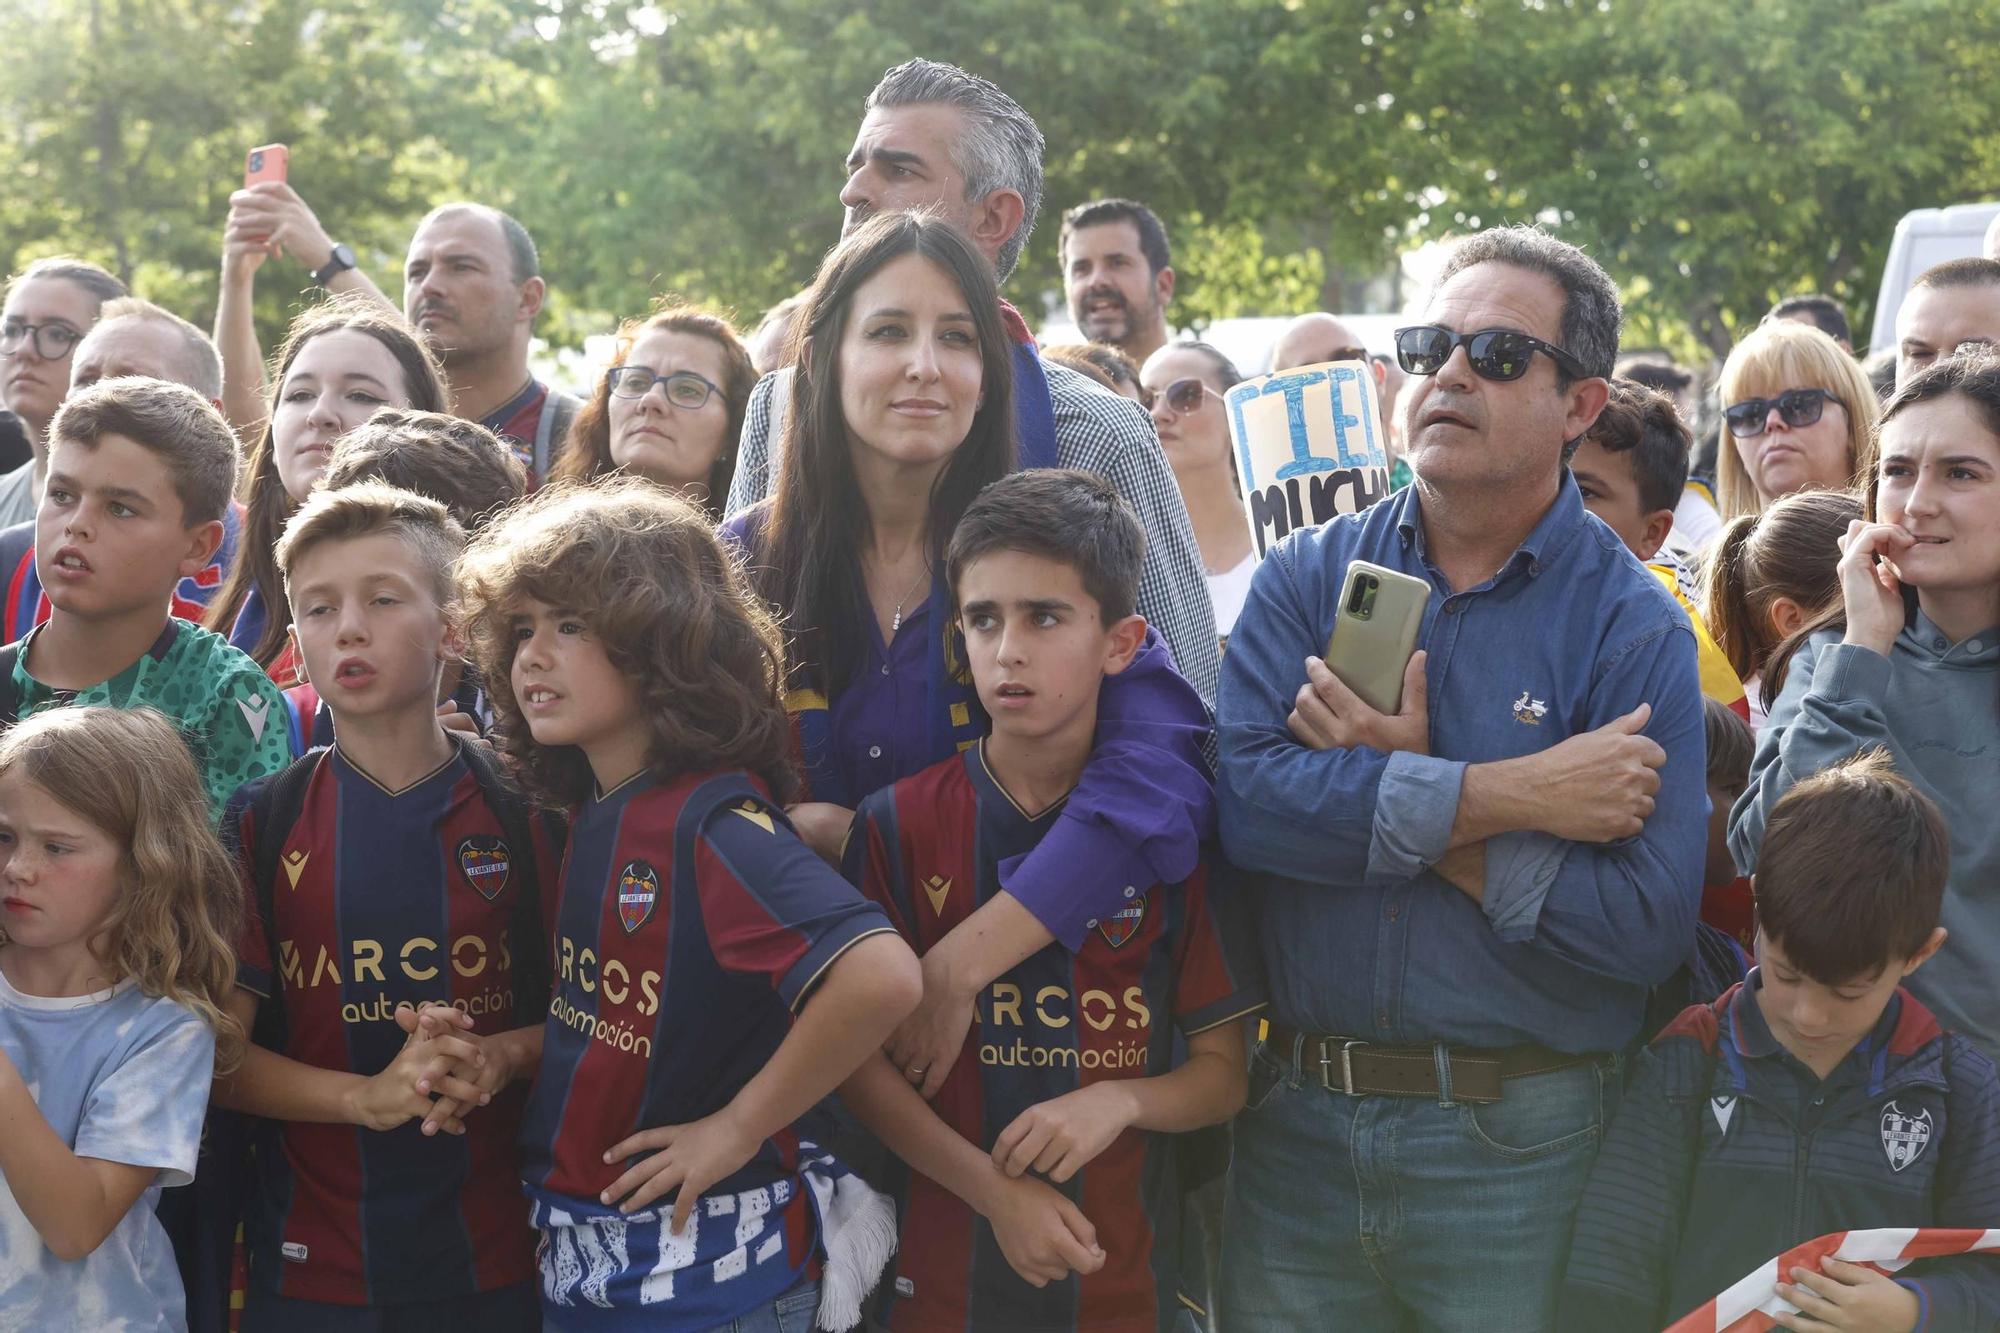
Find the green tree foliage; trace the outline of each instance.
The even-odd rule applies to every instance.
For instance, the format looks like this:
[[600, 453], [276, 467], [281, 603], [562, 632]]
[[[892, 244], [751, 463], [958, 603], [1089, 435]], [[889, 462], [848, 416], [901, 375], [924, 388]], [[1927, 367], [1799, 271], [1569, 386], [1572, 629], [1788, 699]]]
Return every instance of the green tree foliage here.
[[[2000, 72], [2000, 0], [1407, 0], [1001, 0], [688, 0], [670, 7], [602, 0], [20, 0], [0, 11], [0, 255], [11, 267], [61, 249], [101, 259], [198, 321], [212, 312], [220, 226], [247, 147], [274, 140], [292, 145], [292, 181], [390, 292], [410, 226], [431, 203], [468, 196], [510, 207], [540, 239], [555, 298], [548, 332], [571, 342], [672, 292], [730, 307], [746, 319], [803, 284], [839, 231], [841, 170], [867, 91], [885, 67], [920, 52], [991, 76], [1033, 111], [1049, 140], [1043, 217], [1009, 293], [1031, 311], [1057, 292], [1056, 233], [1061, 208], [1105, 193], [1141, 197], [1164, 215], [1176, 240], [1181, 321], [1341, 304], [1350, 283], [1419, 241], [1504, 220], [1541, 220], [1599, 255], [1629, 289], [1634, 340], [1720, 352], [1780, 294], [1828, 289], [1865, 325], [1893, 222], [1907, 209], [1977, 198], [2000, 187], [2000, 138], [1990, 108]], [[303, 296], [297, 264], [272, 264], [260, 289], [259, 324], [270, 339]]]

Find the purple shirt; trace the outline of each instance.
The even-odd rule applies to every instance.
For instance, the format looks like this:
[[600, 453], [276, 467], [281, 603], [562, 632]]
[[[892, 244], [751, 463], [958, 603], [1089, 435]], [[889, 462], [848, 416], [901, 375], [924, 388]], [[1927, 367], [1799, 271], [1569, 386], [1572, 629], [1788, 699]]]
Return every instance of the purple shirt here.
[[[1080, 947], [1091, 922], [1112, 914], [1151, 882], [1179, 882], [1194, 872], [1202, 843], [1215, 829], [1214, 780], [1202, 750], [1212, 723], [1198, 693], [1179, 673], [1162, 638], [1149, 626], [1145, 643], [1126, 671], [1106, 678], [1099, 697], [1096, 744], [1079, 782], [1053, 827], [1032, 852], [1000, 862], [1000, 883], [1070, 951]], [[942, 641], [929, 625], [929, 603], [920, 603], [887, 646], [870, 616], [867, 663], [828, 703], [828, 719], [838, 765], [852, 792], [873, 792], [950, 756], [933, 752], [925, 706], [931, 654]], [[755, 507], [724, 523], [722, 531], [742, 544], [747, 520], [764, 512]]]

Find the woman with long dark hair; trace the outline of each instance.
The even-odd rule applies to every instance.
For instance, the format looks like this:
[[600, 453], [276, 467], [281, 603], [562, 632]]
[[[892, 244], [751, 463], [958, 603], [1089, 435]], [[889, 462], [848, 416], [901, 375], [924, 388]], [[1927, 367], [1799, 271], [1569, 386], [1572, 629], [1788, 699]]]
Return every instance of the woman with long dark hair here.
[[[990, 263], [950, 224], [921, 214], [883, 214], [863, 225], [828, 256], [797, 320], [784, 445], [773, 495], [725, 525], [747, 548], [758, 589], [782, 613], [791, 639], [788, 702], [798, 735], [810, 799], [792, 811], [801, 834], [828, 856], [836, 855], [859, 798], [964, 749], [984, 733], [986, 723], [968, 673], [941, 554], [958, 519], [982, 487], [1020, 466], [1053, 466], [1053, 432], [1015, 431], [1013, 345]], [[1076, 949], [1089, 928], [1127, 905], [1139, 865], [1151, 880], [1175, 881], [1189, 873], [1213, 821], [1213, 796], [1201, 751], [1209, 726], [1205, 708], [1153, 631], [1136, 661], [1103, 686], [1097, 744], [1082, 779], [1038, 849], [1003, 876], [1004, 891], [926, 955], [926, 1003], [889, 1046], [892, 1057], [928, 1092], [941, 1084], [961, 1047], [977, 990], [1052, 939]]]

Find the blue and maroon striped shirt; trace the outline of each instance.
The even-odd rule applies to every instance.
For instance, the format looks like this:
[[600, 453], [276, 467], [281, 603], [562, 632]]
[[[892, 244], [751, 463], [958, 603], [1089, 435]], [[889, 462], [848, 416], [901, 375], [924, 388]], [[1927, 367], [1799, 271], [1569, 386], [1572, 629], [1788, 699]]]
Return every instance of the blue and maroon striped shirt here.
[[[546, 928], [556, 880], [556, 850], [537, 819], [534, 848], [513, 847], [474, 775], [459, 756], [401, 792], [388, 792], [333, 747], [294, 761], [317, 766], [278, 860], [269, 933], [253, 908], [239, 944], [239, 985], [282, 1004], [282, 1055], [318, 1067], [374, 1075], [391, 1063], [406, 1041], [392, 1014], [400, 1002], [448, 1001], [467, 1011], [484, 1034], [538, 1022], [518, 1001], [509, 930], [528, 857], [536, 860], [543, 899], [537, 934]], [[466, 1135], [425, 1137], [416, 1121], [384, 1133], [342, 1124], [269, 1123], [245, 1220], [253, 1285], [287, 1297], [346, 1305], [388, 1305], [474, 1294], [534, 1277], [534, 1237], [516, 1187], [524, 1085], [516, 1083], [466, 1117]], [[259, 832], [250, 808], [262, 784], [250, 784], [236, 797], [224, 826], [237, 830], [246, 883], [251, 881]]]
[[644, 773], [577, 811], [563, 870], [555, 938], [555, 972], [543, 1056], [524, 1127], [523, 1177], [543, 1239], [543, 1308], [566, 1329], [707, 1330], [769, 1303], [797, 1281], [816, 1251], [817, 1220], [798, 1169], [798, 1140], [789, 1131], [765, 1143], [749, 1163], [707, 1191], [682, 1236], [665, 1231], [673, 1195], [628, 1216], [598, 1199], [629, 1163], [605, 1163], [606, 1150], [640, 1129], [693, 1123], [724, 1108], [775, 1053], [819, 978], [856, 941], [893, 929], [882, 913], [799, 841], [760, 783], [738, 770], [656, 780]]
[[[1210, 856], [1179, 884], [1137, 881], [1117, 911], [1089, 922], [1083, 945], [1073, 953], [1053, 943], [1005, 974], [980, 997], [964, 1051], [931, 1106], [962, 1137], [986, 1151], [1023, 1111], [1093, 1083], [1166, 1074], [1179, 1061], [1181, 1039], [1253, 1013], [1264, 1004], [1252, 939], [1232, 923], [1242, 895], [1208, 892]], [[1171, 1136], [1128, 1130], [1061, 1188], [1093, 1223], [1108, 1260], [1098, 1273], [1033, 1288], [1009, 1266], [987, 1223], [964, 1202], [921, 1174], [903, 1171], [900, 1247], [892, 1330], [1081, 1330], [1147, 1333], [1170, 1327], [1175, 1315], [1181, 1196]], [[999, 865], [1032, 851], [1060, 815], [1062, 803], [1032, 816], [1018, 806], [987, 769], [983, 743], [864, 799], [845, 853], [849, 874], [884, 908], [920, 955], [1001, 890]]]

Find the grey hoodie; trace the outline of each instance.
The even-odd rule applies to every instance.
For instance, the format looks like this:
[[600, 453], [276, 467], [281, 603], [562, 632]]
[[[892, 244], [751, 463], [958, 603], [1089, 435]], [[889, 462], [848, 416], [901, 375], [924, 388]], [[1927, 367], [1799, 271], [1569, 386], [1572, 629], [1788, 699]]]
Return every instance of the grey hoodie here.
[[1870, 649], [1844, 644], [1837, 629], [1814, 634], [1796, 655], [1758, 741], [1749, 788], [1731, 811], [1727, 842], [1739, 867], [1753, 874], [1769, 813], [1792, 784], [1867, 747], [1887, 747], [1898, 770], [1938, 804], [1949, 827], [1951, 863], [1941, 922], [1950, 935], [1938, 954], [1907, 982], [1947, 1028], [1965, 1033], [1991, 1058], [2000, 1059], [2000, 626], [1954, 644], [1918, 611], [1885, 657]]

